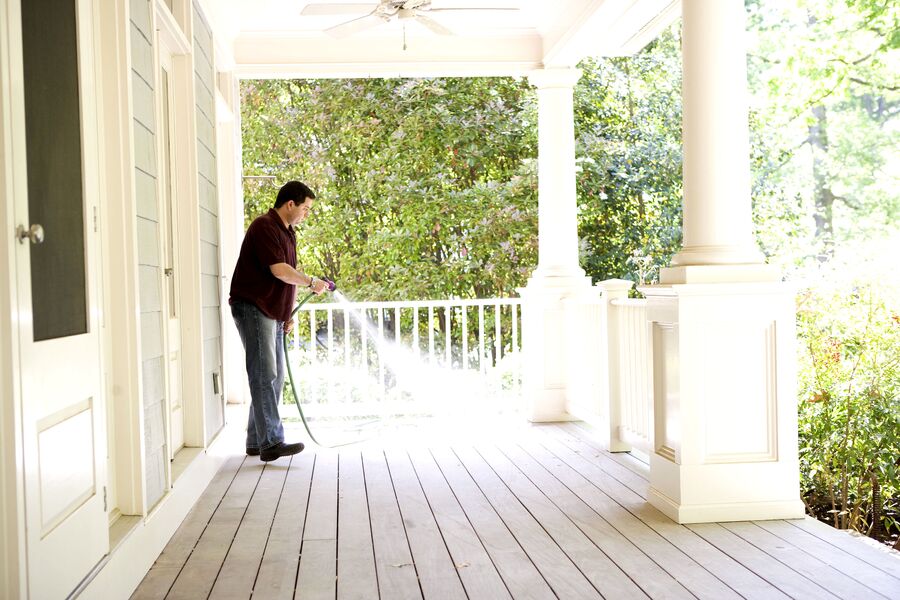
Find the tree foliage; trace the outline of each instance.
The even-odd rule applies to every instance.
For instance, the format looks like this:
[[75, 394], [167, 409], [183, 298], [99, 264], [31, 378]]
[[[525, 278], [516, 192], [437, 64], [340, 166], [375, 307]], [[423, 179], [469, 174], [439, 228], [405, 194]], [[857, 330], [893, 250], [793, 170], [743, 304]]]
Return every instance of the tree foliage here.
[[248, 220], [269, 208], [278, 184], [293, 178], [308, 182], [321, 199], [298, 235], [301, 261], [309, 271], [333, 278], [355, 299], [406, 299], [509, 296], [524, 282], [537, 262], [536, 138], [534, 94], [522, 79], [451, 79], [275, 81], [247, 81], [242, 88], [245, 175], [275, 177], [262, 186], [252, 179], [244, 186]]
[[654, 278], [656, 269], [667, 264], [681, 244], [681, 63], [678, 27], [669, 30], [638, 55], [625, 58], [585, 60], [581, 66], [584, 73], [575, 90], [579, 172], [577, 178], [580, 236], [582, 244], [582, 266], [593, 279], [626, 278], [639, 282]]
[[883, 237], [892, 233], [900, 215], [898, 132], [897, 115], [900, 110], [900, 8], [897, 4], [872, 0], [829, 0], [782, 2], [747, 0], [750, 38], [749, 59], [750, 88], [754, 95], [753, 116], [756, 217], [762, 246], [770, 258], [790, 269], [813, 257], [821, 261], [833, 255], [836, 246], [856, 243], [865, 236]]

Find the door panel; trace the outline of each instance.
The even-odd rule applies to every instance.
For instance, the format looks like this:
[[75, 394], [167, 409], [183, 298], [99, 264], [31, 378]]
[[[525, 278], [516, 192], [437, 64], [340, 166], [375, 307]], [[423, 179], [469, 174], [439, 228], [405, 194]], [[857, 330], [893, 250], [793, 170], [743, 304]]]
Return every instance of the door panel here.
[[83, 206], [80, 106], [74, 2], [61, 3], [57, 14], [54, 2], [40, 1], [22, 3], [23, 64], [27, 153], [28, 211], [31, 222], [42, 225], [46, 237], [43, 243], [30, 245], [33, 329], [34, 341], [86, 333], [87, 329], [84, 228], [70, 226], [84, 221]]
[[9, 24], [14, 55], [21, 48], [20, 64], [13, 55], [12, 79], [22, 87], [13, 88], [13, 150], [11, 158], [15, 182], [14, 212], [24, 231], [41, 225], [44, 237], [23, 238], [15, 247], [21, 365], [23, 448], [27, 564], [29, 595], [34, 598], [66, 597], [108, 552], [107, 518], [104, 503], [105, 469], [105, 412], [101, 390], [98, 277], [99, 246], [94, 224], [99, 192], [99, 159], [93, 69], [92, 0], [10, 0], [11, 13], [19, 13]]
[[178, 253], [178, 230], [177, 213], [178, 191], [177, 178], [179, 174], [176, 147], [174, 143], [177, 120], [175, 98], [174, 55], [162, 38], [158, 35], [159, 61], [159, 119], [160, 169], [162, 203], [162, 234], [164, 277], [164, 312], [166, 320], [166, 343], [168, 391], [167, 396], [169, 428], [169, 456], [170, 460], [184, 445], [184, 422], [181, 349], [180, 291], [179, 281], [180, 269], [176, 268]]

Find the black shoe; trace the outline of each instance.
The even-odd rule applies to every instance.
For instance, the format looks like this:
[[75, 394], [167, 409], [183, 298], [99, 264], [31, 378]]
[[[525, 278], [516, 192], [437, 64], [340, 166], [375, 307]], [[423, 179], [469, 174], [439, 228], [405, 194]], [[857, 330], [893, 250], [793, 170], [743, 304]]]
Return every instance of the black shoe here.
[[264, 449], [260, 452], [260, 460], [267, 462], [272, 461], [284, 456], [289, 456], [300, 453], [304, 448], [304, 444], [300, 442], [290, 444], [280, 443], [270, 448]]
[[251, 456], [259, 456], [260, 454], [260, 449], [258, 448], [246, 448], [246, 455]]

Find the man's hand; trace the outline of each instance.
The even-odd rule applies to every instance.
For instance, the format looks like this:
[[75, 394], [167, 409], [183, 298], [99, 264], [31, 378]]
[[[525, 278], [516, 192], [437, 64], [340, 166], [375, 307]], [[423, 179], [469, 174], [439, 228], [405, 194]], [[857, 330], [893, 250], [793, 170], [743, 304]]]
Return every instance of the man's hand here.
[[289, 320], [284, 323], [284, 334], [287, 335], [292, 331], [294, 324], [294, 320], [295, 319], [291, 318]]
[[324, 293], [329, 290], [328, 285], [325, 281], [315, 278], [313, 278], [312, 285], [312, 290], [316, 295], [320, 295]]

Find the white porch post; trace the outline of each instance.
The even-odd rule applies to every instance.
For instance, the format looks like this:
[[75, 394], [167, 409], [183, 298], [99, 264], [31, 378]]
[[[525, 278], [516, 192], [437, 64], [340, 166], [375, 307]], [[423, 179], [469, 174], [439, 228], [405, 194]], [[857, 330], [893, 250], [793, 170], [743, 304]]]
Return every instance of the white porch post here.
[[744, 34], [745, 13], [741, 0], [684, 0], [683, 5], [683, 179], [684, 185], [682, 250], [672, 259], [672, 266], [661, 271], [661, 283], [679, 283], [744, 279], [749, 280], [778, 279], [778, 274], [768, 267], [753, 238], [750, 195], [748, 104]]
[[573, 89], [582, 72], [573, 68], [549, 68], [533, 71], [528, 77], [537, 90], [539, 117], [539, 264], [525, 288], [520, 290], [523, 300], [523, 319], [524, 387], [529, 419], [533, 421], [552, 421], [570, 419], [566, 407], [566, 325], [564, 300], [591, 290], [590, 279], [579, 266], [576, 208]]
[[775, 270], [764, 263], [753, 239], [751, 214], [745, 54], [744, 47], [744, 0], [683, 0], [684, 222], [683, 248], [660, 274], [661, 285], [641, 288], [647, 297], [653, 349], [654, 444], [650, 459], [650, 503], [678, 522], [795, 518], [805, 514], [800, 498], [797, 442], [795, 336], [793, 295]]

